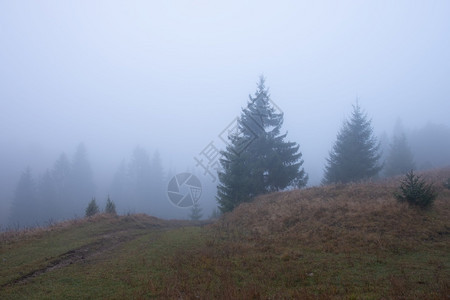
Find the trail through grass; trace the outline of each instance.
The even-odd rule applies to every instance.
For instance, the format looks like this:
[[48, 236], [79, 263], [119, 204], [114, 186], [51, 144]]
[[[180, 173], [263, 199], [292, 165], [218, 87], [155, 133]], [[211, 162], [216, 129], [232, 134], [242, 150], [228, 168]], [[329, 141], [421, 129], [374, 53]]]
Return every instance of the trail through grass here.
[[421, 211], [396, 202], [392, 195], [393, 183], [366, 184], [322, 187], [263, 196], [250, 203], [239, 206], [234, 212], [209, 225], [180, 221], [165, 221], [143, 215], [113, 217], [103, 215], [35, 231], [2, 233], [0, 237], [0, 299], [77, 299], [84, 298], [117, 299], [279, 299], [286, 298], [319, 299], [445, 299], [450, 297], [450, 190], [442, 188], [433, 208], [427, 211]]

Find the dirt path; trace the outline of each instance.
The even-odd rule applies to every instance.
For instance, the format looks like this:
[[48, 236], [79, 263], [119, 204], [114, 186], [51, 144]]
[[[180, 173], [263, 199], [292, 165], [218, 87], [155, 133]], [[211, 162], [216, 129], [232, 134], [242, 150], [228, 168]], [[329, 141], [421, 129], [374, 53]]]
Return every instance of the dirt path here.
[[156, 223], [149, 222], [145, 219], [141, 220], [130, 215], [131, 222], [124, 230], [113, 230], [106, 232], [99, 236], [92, 242], [75, 249], [72, 249], [53, 258], [49, 259], [45, 267], [39, 268], [22, 275], [4, 284], [0, 285], [1, 288], [18, 284], [22, 284], [32, 279], [48, 272], [68, 266], [73, 264], [86, 262], [90, 259], [94, 259], [116, 248], [125, 243], [133, 240], [149, 233], [149, 229], [156, 232], [163, 232], [172, 229], [179, 228], [185, 226], [203, 226], [210, 223], [209, 221], [194, 222], [184, 221], [164, 221]]
[[32, 271], [13, 280], [2, 285], [1, 287], [4, 287], [24, 283], [31, 279], [48, 272], [54, 270], [65, 267], [72, 264], [83, 262], [90, 258], [100, 255], [119, 246], [124, 243], [137, 238], [147, 233], [146, 231], [137, 232], [132, 232], [132, 230], [125, 230], [106, 234], [105, 234], [95, 241], [78, 248], [70, 250], [50, 260], [46, 266]]

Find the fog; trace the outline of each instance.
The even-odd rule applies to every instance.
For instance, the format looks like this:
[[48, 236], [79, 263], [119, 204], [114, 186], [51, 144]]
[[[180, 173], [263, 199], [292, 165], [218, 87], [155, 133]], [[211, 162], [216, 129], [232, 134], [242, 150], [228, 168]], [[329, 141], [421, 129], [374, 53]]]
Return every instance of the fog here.
[[[111, 192], [113, 179], [122, 161], [129, 163], [136, 147], [144, 148], [151, 160], [155, 152], [159, 152], [164, 178], [164, 191], [170, 176], [187, 171], [198, 175], [204, 190], [200, 200], [206, 218], [215, 206], [214, 187], [217, 183], [193, 160], [211, 141], [222, 150], [225, 146], [218, 136], [240, 113], [255, 90], [259, 75], [264, 74], [273, 101], [284, 114], [283, 130], [288, 132], [287, 139], [299, 143], [310, 186], [320, 184], [326, 158], [335, 140], [337, 132], [357, 99], [370, 118], [376, 135], [390, 138], [399, 119], [408, 134], [418, 165], [436, 167], [450, 163], [450, 117], [450, 2], [443, 1], [248, 1], [31, 1], [0, 1], [0, 224], [8, 225], [12, 200], [21, 174], [29, 167], [36, 183], [64, 152], [71, 160], [80, 142], [84, 144], [95, 184], [94, 195], [101, 206]], [[172, 206], [166, 198], [162, 210], [156, 210], [161, 217], [186, 218], [188, 210]], [[118, 205], [119, 213], [141, 211], [121, 201]], [[86, 206], [90, 199], [83, 199], [82, 207]], [[428, 138], [425, 145], [420, 136]], [[73, 215], [83, 216], [80, 210]]]

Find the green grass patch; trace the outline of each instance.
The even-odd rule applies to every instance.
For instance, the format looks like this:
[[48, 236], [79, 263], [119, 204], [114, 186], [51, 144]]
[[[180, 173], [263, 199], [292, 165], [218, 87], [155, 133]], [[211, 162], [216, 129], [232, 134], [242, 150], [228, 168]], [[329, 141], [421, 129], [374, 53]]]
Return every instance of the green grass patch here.
[[164, 221], [144, 215], [114, 217], [100, 216], [37, 231], [0, 234], [0, 299], [78, 299], [83, 298], [120, 299], [291, 299], [446, 299], [450, 293], [450, 193], [443, 189], [431, 210], [424, 212], [398, 203], [392, 198], [393, 183], [368, 183], [343, 186], [331, 186], [262, 196], [251, 203], [245, 203], [209, 226], [182, 221]]
[[[426, 247], [400, 254], [384, 251], [376, 253], [353, 251], [342, 253], [334, 253], [302, 247], [300, 241], [285, 244], [270, 240], [247, 241], [236, 236], [225, 238], [210, 228], [184, 227], [180, 228], [133, 229], [135, 237], [108, 248], [79, 262], [55, 269], [29, 279], [22, 283], [4, 286], [0, 292], [1, 299], [45, 298], [104, 298], [113, 299], [136, 298], [224, 298], [288, 298], [295, 297], [310, 298], [325, 297], [348, 298], [441, 298], [448, 290], [450, 259], [448, 253], [442, 249], [430, 249]], [[28, 260], [27, 269], [41, 264], [42, 257], [89, 243], [114, 229], [118, 232], [124, 229], [124, 223], [118, 222], [113, 224], [89, 224], [67, 231], [51, 233], [36, 240], [27, 239], [17, 257], [24, 261], [28, 250], [41, 259]], [[46, 244], [57, 246], [55, 250], [44, 250]], [[17, 250], [20, 244], [9, 245]], [[17, 272], [17, 268], [9, 268], [10, 272]]]

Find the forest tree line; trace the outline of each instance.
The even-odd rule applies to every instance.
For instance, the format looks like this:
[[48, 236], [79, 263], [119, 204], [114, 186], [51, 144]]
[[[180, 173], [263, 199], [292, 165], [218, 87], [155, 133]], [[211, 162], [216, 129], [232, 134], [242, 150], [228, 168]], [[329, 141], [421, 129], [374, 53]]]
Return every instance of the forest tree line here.
[[[49, 222], [80, 217], [84, 217], [87, 205], [96, 196], [96, 187], [94, 181], [92, 168], [84, 144], [79, 144], [72, 159], [69, 159], [65, 152], [61, 154], [54, 164], [36, 179], [29, 167], [21, 174], [13, 196], [9, 222], [10, 225], [20, 227], [41, 225]], [[128, 163], [124, 159], [120, 164], [113, 178], [108, 194], [96, 199], [100, 206], [106, 203], [108, 198], [117, 203], [119, 212], [144, 212], [150, 214], [157, 214], [163, 217], [168, 213], [167, 205], [160, 205], [167, 203], [164, 193], [164, 184], [165, 180], [161, 161], [158, 151], [151, 158], [145, 149], [136, 146]]]
[[[238, 130], [229, 136], [230, 142], [222, 153], [220, 161], [222, 168], [218, 173], [220, 182], [218, 186], [217, 199], [222, 212], [230, 212], [241, 203], [250, 201], [255, 197], [259, 195], [287, 189], [306, 187], [308, 176], [303, 167], [304, 162], [299, 144], [288, 140], [287, 133], [282, 131], [284, 113], [277, 110], [265, 85], [265, 79], [262, 75], [259, 80], [255, 94], [250, 96], [246, 107], [242, 109], [238, 124]], [[393, 176], [406, 173], [417, 168], [411, 148], [404, 132], [398, 128], [389, 146], [383, 145], [387, 153], [383, 157], [382, 144], [374, 134], [371, 120], [356, 100], [349, 118], [345, 120], [337, 134], [335, 142], [326, 159], [322, 184], [342, 184], [367, 180], [384, 176]], [[437, 143], [428, 142], [425, 147], [429, 149], [440, 149], [440, 144], [447, 144], [446, 151], [450, 149], [449, 138], [444, 138]], [[441, 156], [448, 159], [448, 151]], [[430, 136], [436, 136], [434, 131]]]
[[[303, 167], [303, 160], [299, 143], [287, 141], [287, 132], [282, 131], [283, 119], [284, 115], [273, 107], [264, 78], [261, 77], [254, 95], [250, 97], [246, 107], [242, 110], [239, 120], [239, 129], [237, 134], [229, 136], [230, 142], [222, 152], [221, 164], [222, 168], [218, 173], [220, 181], [217, 190], [217, 202], [222, 212], [230, 211], [240, 203], [249, 201], [257, 195], [292, 188], [301, 188], [307, 185], [308, 176]], [[425, 127], [407, 132], [399, 121], [390, 137], [385, 133], [380, 137], [375, 137], [370, 118], [357, 101], [348, 119], [344, 121], [336, 136], [336, 140], [326, 159], [322, 184], [353, 182], [372, 178], [387, 177], [403, 174], [411, 170], [426, 169], [450, 164], [450, 129], [444, 126], [428, 123]], [[65, 153], [61, 154], [52, 167], [36, 178], [30, 168], [26, 168], [19, 179], [13, 196], [9, 224], [21, 226], [32, 226], [46, 222], [83, 216], [87, 205], [95, 195], [96, 190], [91, 167], [85, 146], [81, 143], [70, 160]], [[170, 218], [173, 210], [166, 198], [166, 184], [170, 175], [164, 173], [159, 153], [155, 152], [152, 157], [142, 147], [136, 147], [128, 161], [124, 160], [120, 163], [110, 185], [109, 193], [96, 200], [101, 206], [109, 196], [117, 205], [119, 212], [144, 213]], [[191, 213], [197, 219], [200, 215], [201, 208], [197, 205]]]

